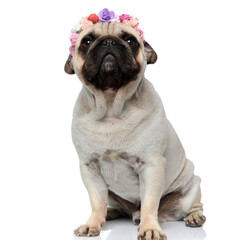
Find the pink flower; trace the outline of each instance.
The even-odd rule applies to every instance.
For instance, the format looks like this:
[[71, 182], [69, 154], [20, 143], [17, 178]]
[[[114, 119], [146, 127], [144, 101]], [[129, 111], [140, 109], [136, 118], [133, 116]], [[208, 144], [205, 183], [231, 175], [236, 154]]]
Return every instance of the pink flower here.
[[72, 57], [74, 52], [75, 47], [73, 44], [71, 47], [70, 45], [69, 51], [71, 55]]
[[76, 45], [77, 40], [78, 38], [78, 34], [74, 34], [76, 33], [72, 34], [70, 37], [70, 40], [72, 45]]
[[135, 29], [138, 33], [139, 34], [141, 39], [142, 39], [143, 42], [144, 40], [144, 36], [143, 31], [138, 28], [135, 28]]
[[81, 29], [83, 30], [87, 28], [92, 25], [93, 25], [93, 22], [88, 20], [88, 18], [87, 17], [83, 17], [80, 22], [81, 24]]
[[125, 20], [130, 20], [132, 17], [130, 15], [126, 14], [123, 14], [119, 16], [119, 19], [121, 23]]
[[130, 21], [128, 20], [124, 20], [123, 19], [122, 24], [125, 24], [131, 26]]
[[138, 27], [139, 23], [139, 22], [138, 18], [131, 18], [130, 21], [131, 26], [134, 28]]

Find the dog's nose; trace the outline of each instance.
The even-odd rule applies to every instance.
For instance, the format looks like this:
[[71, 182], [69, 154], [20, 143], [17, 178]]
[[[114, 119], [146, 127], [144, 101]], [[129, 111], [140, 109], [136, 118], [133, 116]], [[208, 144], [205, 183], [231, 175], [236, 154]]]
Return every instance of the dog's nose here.
[[111, 46], [116, 44], [116, 43], [113, 39], [109, 38], [105, 39], [103, 39], [105, 40], [101, 43], [106, 46]]

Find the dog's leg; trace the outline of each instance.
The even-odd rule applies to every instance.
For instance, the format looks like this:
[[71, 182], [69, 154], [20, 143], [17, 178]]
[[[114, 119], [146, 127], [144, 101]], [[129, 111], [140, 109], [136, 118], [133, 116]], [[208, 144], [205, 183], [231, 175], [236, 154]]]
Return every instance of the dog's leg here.
[[159, 224], [158, 219], [158, 210], [160, 199], [164, 189], [165, 169], [165, 164], [166, 158], [159, 156], [154, 156], [152, 155], [150, 159], [146, 159], [143, 164], [140, 170], [139, 174], [140, 184], [141, 206], [141, 219], [140, 224], [138, 229], [139, 233], [138, 239], [141, 240], [146, 240], [144, 239], [150, 240], [154, 239], [159, 240], [165, 240], [167, 239]]
[[140, 216], [140, 211], [135, 211], [137, 212], [133, 212], [132, 216], [132, 220], [135, 225], [139, 225], [141, 217]]
[[109, 208], [109, 206], [107, 210], [106, 221], [109, 221], [120, 218], [128, 217], [129, 216], [125, 213], [119, 210], [113, 208]]
[[[186, 197], [186, 199], [193, 199], [192, 203], [189, 209], [188, 208], [188, 213], [185, 219], [186, 226], [193, 227], [199, 227], [203, 225], [206, 220], [206, 218], [203, 214], [203, 205], [201, 202], [201, 195], [200, 182], [200, 178], [196, 176], [194, 178], [193, 185], [188, 194]], [[182, 204], [184, 204], [184, 200], [183, 199]]]
[[91, 164], [81, 164], [80, 167], [82, 178], [88, 192], [91, 204], [92, 210], [92, 214], [86, 224], [79, 227], [73, 232], [77, 236], [87, 236], [87, 237], [99, 235], [100, 231], [104, 226], [106, 220], [107, 204], [108, 192], [107, 187], [99, 172], [96, 167], [95, 167]]
[[111, 191], [109, 191], [108, 194], [108, 206], [106, 220], [108, 221], [119, 218], [123, 218], [130, 217], [132, 212], [135, 208], [134, 204], [130, 203], [129, 201], [125, 200]]
[[205, 222], [206, 218], [203, 214], [203, 210], [201, 201], [200, 178], [194, 175], [190, 183], [191, 187], [187, 190], [183, 188], [169, 193], [162, 198], [160, 202], [159, 213], [159, 222], [172, 221], [176, 221], [185, 219], [186, 226], [195, 227], [199, 227]]

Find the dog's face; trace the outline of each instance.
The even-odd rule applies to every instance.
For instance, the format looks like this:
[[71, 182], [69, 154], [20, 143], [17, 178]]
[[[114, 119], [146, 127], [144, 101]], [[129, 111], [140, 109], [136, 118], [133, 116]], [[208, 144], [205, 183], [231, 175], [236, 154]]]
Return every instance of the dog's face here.
[[110, 88], [116, 90], [126, 85], [130, 82], [138, 79], [143, 73], [147, 63], [155, 63], [157, 59], [157, 56], [155, 52], [147, 42], [143, 42], [135, 29], [127, 25], [115, 22], [104, 22], [95, 24], [82, 31], [79, 35], [73, 57], [70, 54], [65, 66], [65, 71], [70, 74], [76, 73], [82, 82], [86, 85], [95, 87], [96, 89], [105, 90]]

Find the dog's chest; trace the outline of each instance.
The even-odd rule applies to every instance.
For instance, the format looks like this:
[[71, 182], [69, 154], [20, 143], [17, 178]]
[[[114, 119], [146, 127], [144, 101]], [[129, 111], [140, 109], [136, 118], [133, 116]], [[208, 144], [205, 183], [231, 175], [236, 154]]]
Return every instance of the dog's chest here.
[[74, 144], [81, 153], [84, 159], [89, 158], [89, 154], [91, 154], [94, 152], [103, 155], [108, 149], [113, 150], [117, 150], [121, 152], [131, 152], [131, 155], [135, 155], [142, 150], [144, 142], [141, 136], [146, 128], [146, 121], [142, 121], [146, 113], [141, 110], [136, 109], [132, 109], [128, 112], [127, 112], [120, 118], [112, 116], [108, 116], [103, 120], [97, 121], [92, 118], [90, 114], [82, 117], [74, 117], [73, 121], [72, 130], [72, 135]]
[[136, 156], [132, 156], [124, 152], [114, 151], [108, 150], [102, 155], [95, 154], [94, 158], [97, 162], [96, 167], [106, 183], [108, 187], [108, 189], [114, 192], [123, 198], [132, 201], [139, 200], [139, 178], [138, 171], [142, 163], [140, 159]]

